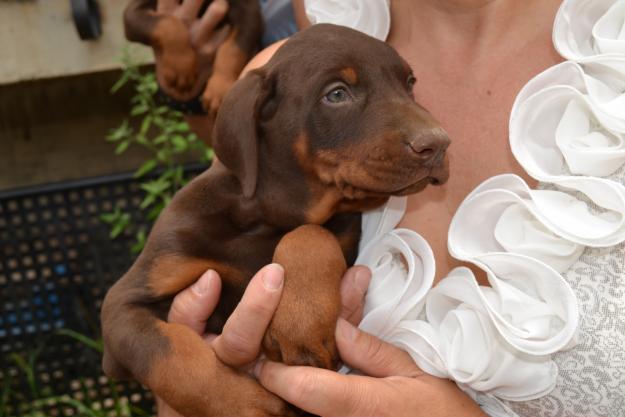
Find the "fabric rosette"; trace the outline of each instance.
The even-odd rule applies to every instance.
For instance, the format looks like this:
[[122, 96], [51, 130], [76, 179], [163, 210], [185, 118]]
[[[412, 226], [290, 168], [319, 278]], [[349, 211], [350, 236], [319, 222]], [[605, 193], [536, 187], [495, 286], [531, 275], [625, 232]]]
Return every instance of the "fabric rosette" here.
[[540, 181], [555, 185], [559, 190], [542, 190], [526, 191], [531, 197], [533, 211], [549, 229], [561, 237], [585, 246], [598, 247], [612, 246], [625, 240], [625, 188], [621, 183], [605, 178], [621, 168], [625, 161], [625, 97], [618, 92], [625, 87], [625, 57], [598, 56], [591, 62], [582, 65], [568, 61], [549, 69], [531, 80], [520, 92], [513, 107], [510, 122], [510, 142], [512, 151], [518, 161], [531, 176]]
[[[471, 271], [465, 268], [458, 268], [431, 290], [435, 271], [433, 254], [425, 241], [414, 231], [394, 228], [404, 214], [405, 198], [392, 198], [385, 207], [365, 214], [363, 221], [363, 244], [357, 263], [368, 266], [373, 273], [360, 328], [407, 351], [424, 371], [436, 376], [450, 378], [498, 411], [504, 408], [494, 397], [518, 401], [539, 397], [552, 389], [558, 372], [549, 355], [570, 343], [577, 324], [577, 312], [573, 294], [556, 271], [540, 262], [526, 256], [491, 252], [490, 248], [478, 246], [484, 236], [482, 232], [475, 235], [469, 245], [476, 253], [462, 244], [453, 251], [486, 270], [492, 287], [480, 287]], [[467, 223], [473, 223], [475, 219], [462, 213]], [[494, 415], [507, 414], [493, 411]]]
[[569, 60], [576, 61], [582, 61], [591, 56], [602, 54], [625, 54], [625, 1], [619, 0], [565, 0], [560, 8], [555, 20], [553, 36], [553, 42], [560, 55]]
[[305, 0], [305, 6], [306, 14], [311, 24], [324, 23], [329, 23], [348, 27], [362, 32], [383, 41], [386, 39], [390, 30], [390, 12], [388, 0]]

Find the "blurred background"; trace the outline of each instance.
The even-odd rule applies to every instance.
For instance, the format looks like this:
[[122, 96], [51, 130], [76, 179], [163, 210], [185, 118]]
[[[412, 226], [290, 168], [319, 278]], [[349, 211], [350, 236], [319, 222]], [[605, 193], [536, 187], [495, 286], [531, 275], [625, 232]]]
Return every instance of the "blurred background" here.
[[150, 225], [175, 192], [187, 179], [207, 166], [211, 151], [191, 133], [182, 115], [161, 105], [155, 98], [157, 86], [154, 80], [151, 49], [135, 44], [129, 46], [124, 38], [122, 15], [128, 0], [0, 0], [0, 416], [138, 416], [154, 414], [152, 396], [136, 383], [111, 381], [102, 374], [100, 364], [102, 347], [99, 325], [99, 311], [105, 291], [124, 273], [142, 247]]
[[[136, 167], [145, 155], [140, 148], [129, 149], [123, 156], [116, 156], [104, 137], [128, 115], [132, 90], [128, 88], [116, 94], [111, 94], [111, 88], [120, 75], [122, 64], [122, 51], [127, 43], [123, 34], [122, 15], [128, 0], [108, 0], [97, 2], [100, 18], [90, 17], [100, 23], [100, 31], [92, 31], [93, 39], [81, 39], [76, 26], [70, 0], [0, 0], [0, 189], [4, 189], [126, 171]], [[149, 63], [152, 58], [151, 50], [136, 44], [131, 47], [133, 57], [140, 63]], [[81, 18], [89, 19], [88, 13]]]

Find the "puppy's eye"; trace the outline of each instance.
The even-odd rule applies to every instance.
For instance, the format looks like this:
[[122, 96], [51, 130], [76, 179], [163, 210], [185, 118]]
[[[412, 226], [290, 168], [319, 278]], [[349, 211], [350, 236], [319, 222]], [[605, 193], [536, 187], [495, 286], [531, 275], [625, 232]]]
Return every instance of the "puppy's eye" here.
[[324, 100], [330, 103], [335, 104], [345, 102], [351, 99], [349, 92], [343, 86], [335, 88], [324, 96]]
[[412, 90], [417, 81], [416, 77], [412, 74], [410, 74], [407, 79], [407, 85], [410, 90]]

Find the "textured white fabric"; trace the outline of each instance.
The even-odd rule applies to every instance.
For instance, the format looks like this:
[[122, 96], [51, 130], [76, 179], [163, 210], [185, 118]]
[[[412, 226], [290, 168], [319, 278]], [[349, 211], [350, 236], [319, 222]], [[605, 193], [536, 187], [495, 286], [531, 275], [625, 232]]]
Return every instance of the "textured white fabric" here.
[[330, 23], [349, 27], [367, 34], [380, 40], [386, 40], [390, 29], [390, 10], [388, 0], [305, 0], [305, 5], [306, 15], [312, 24], [321, 23]]

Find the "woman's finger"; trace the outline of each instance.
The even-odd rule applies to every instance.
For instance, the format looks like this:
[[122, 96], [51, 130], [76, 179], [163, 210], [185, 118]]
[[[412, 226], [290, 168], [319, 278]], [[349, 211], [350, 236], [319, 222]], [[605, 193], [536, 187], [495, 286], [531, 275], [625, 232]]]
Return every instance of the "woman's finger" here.
[[[269, 361], [260, 361], [255, 368], [254, 372], [260, 383], [268, 390], [299, 408], [315, 415], [327, 417], [336, 416], [353, 416], [364, 415], [360, 412], [367, 406], [363, 403], [372, 404], [377, 402], [371, 398], [380, 394], [379, 390], [371, 389], [370, 384], [375, 383], [375, 379], [359, 376], [343, 375], [328, 370], [310, 367], [296, 366], [287, 366], [283, 364]], [[367, 415], [376, 415], [374, 412]]]
[[204, 13], [200, 20], [198, 31], [198, 36], [201, 41], [207, 41], [211, 38], [216, 28], [222, 21], [225, 17], [228, 11], [229, 6], [227, 0], [216, 0], [212, 2]]
[[336, 339], [337, 347], [343, 362], [352, 368], [357, 369], [370, 376], [379, 377], [398, 376], [415, 377], [423, 374], [408, 353], [367, 333], [360, 330], [344, 319], [339, 319], [337, 324]]
[[201, 39], [194, 44], [200, 45], [200, 50], [203, 56], [208, 57], [212, 60], [220, 45], [226, 40], [230, 33], [231, 27], [230, 25], [225, 25], [206, 36], [205, 35], [205, 39]]
[[189, 287], [177, 294], [173, 301], [168, 314], [168, 321], [172, 323], [182, 324], [187, 326], [200, 335], [204, 333], [207, 320], [213, 312], [219, 300], [221, 288], [221, 281], [218, 274], [214, 270], [209, 270], [202, 275], [199, 280]]
[[279, 303], [283, 286], [284, 270], [279, 264], [270, 264], [261, 269], [251, 280], [239, 304], [225, 324], [221, 335], [213, 341], [213, 346], [219, 358], [228, 365], [238, 367], [250, 363], [258, 357], [263, 337]]
[[185, 20], [190, 21], [197, 19], [200, 10], [205, 0], [183, 0], [178, 9], [177, 14], [179, 17]]
[[347, 271], [341, 283], [341, 298], [342, 304], [341, 317], [353, 324], [356, 325], [361, 321], [362, 317], [365, 297], [371, 277], [371, 273], [368, 267], [362, 266], [354, 266]]
[[157, 5], [157, 11], [161, 13], [168, 14], [172, 13], [176, 8], [178, 5], [178, 0], [158, 0]]

